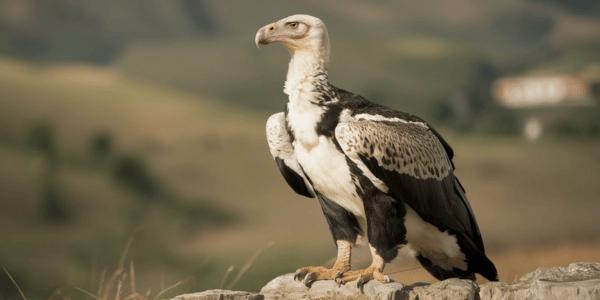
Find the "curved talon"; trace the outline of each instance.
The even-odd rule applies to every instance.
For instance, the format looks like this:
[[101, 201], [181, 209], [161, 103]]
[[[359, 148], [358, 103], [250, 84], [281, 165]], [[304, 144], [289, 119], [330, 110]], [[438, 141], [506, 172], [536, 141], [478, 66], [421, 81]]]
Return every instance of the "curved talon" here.
[[305, 269], [301, 268], [296, 271], [294, 275], [294, 280], [297, 281], [302, 281], [305, 277], [308, 272]]
[[360, 292], [364, 294], [364, 286], [366, 282], [364, 278], [365, 277], [360, 277], [357, 282], [357, 287], [360, 291]]
[[342, 278], [341, 275], [340, 277], [336, 277], [334, 280], [337, 284], [338, 287], [342, 287], [340, 286], [345, 283]]
[[344, 283], [342, 279], [343, 273], [345, 272], [341, 271], [339, 271], [335, 274], [334, 279], [335, 283], [336, 282], [338, 289]]
[[384, 278], [384, 283], [391, 283], [392, 281], [392, 279], [387, 275], [385, 275]]
[[316, 281], [317, 274], [314, 272], [310, 272], [305, 275], [303, 282], [306, 287], [310, 288], [313, 282]]

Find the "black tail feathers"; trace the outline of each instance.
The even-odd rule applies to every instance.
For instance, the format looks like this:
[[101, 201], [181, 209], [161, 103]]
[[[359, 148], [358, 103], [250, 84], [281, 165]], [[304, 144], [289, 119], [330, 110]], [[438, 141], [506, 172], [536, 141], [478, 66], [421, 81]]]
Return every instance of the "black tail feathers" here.
[[491, 260], [483, 253], [480, 254], [480, 260], [479, 258], [475, 265], [476, 269], [474, 271], [480, 274], [484, 277], [490, 281], [498, 281], [498, 275], [497, 270], [495, 266]]
[[463, 235], [458, 235], [457, 238], [458, 243], [461, 249], [465, 255], [468, 266], [468, 270], [474, 273], [478, 273], [490, 281], [498, 281], [498, 275], [497, 270], [495, 266], [491, 260], [486, 256], [485, 251], [481, 248], [469, 238]]

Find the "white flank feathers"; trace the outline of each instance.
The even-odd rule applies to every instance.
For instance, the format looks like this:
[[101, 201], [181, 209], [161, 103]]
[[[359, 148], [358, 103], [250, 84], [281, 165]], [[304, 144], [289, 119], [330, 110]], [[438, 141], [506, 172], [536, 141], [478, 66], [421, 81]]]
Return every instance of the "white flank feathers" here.
[[447, 232], [443, 232], [433, 225], [424, 221], [413, 209], [405, 205], [407, 211], [404, 222], [407, 232], [407, 241], [409, 246], [431, 261], [435, 264], [449, 271], [454, 267], [463, 270], [467, 270], [467, 265], [465, 257], [457, 243], [457, 238]]

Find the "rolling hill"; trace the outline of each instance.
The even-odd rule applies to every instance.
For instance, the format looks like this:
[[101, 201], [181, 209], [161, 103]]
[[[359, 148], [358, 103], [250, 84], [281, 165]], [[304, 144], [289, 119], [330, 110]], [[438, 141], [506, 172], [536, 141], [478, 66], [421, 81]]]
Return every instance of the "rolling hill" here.
[[[103, 271], [114, 267], [129, 238], [133, 239], [128, 255], [135, 263], [140, 290], [186, 280], [171, 293], [218, 287], [229, 266], [235, 266], [235, 275], [251, 257], [263, 250], [233, 288], [254, 289], [276, 275], [306, 264], [325, 263], [333, 253], [333, 246], [317, 203], [293, 194], [278, 174], [268, 153], [262, 130], [266, 114], [231, 106], [214, 98], [200, 97], [154, 83], [131, 78], [115, 69], [83, 65], [36, 65], [8, 59], [0, 59], [0, 189], [2, 196], [0, 207], [1, 264], [10, 271], [28, 294], [45, 297], [58, 290], [71, 295], [80, 293], [74, 287], [95, 291]], [[595, 241], [600, 233], [596, 225], [599, 166], [597, 141], [571, 139], [547, 140], [537, 144], [527, 144], [515, 138], [461, 137], [449, 134], [449, 139], [456, 149], [458, 172], [468, 191], [487, 243], [500, 264], [501, 276], [509, 278], [532, 268], [532, 264], [563, 263], [575, 259], [599, 259], [593, 245], [574, 251], [564, 245]], [[110, 134], [115, 144], [113, 156], [134, 155], [147, 165], [148, 171], [176, 200], [150, 202], [115, 183], [110, 163], [96, 164], [89, 151], [90, 138], [99, 131]], [[53, 224], [44, 220], [40, 214], [41, 180], [44, 173], [44, 157], [25, 146], [31, 127], [41, 123], [55, 128], [59, 158], [57, 170], [59, 192], [70, 216], [65, 223]], [[416, 270], [396, 274], [400, 280], [432, 280], [425, 273]], [[215, 222], [202, 221], [215, 214], [215, 209], [233, 215], [234, 219]], [[523, 261], [519, 251], [542, 253], [538, 261]], [[9, 281], [1, 281], [0, 292], [5, 294], [15, 290]], [[388, 269], [395, 273], [415, 263], [403, 262]], [[364, 250], [355, 260], [357, 264], [365, 264]], [[232, 282], [233, 274], [224, 286]]]

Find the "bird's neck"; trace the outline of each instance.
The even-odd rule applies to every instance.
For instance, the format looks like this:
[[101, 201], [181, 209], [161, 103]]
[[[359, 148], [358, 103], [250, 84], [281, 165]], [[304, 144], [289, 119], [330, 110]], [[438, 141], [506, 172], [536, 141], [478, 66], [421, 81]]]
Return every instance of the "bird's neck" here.
[[320, 53], [312, 51], [294, 51], [290, 60], [285, 84], [284, 91], [289, 97], [291, 101], [301, 95], [308, 96], [319, 92], [330, 87], [327, 68], [328, 58]]

